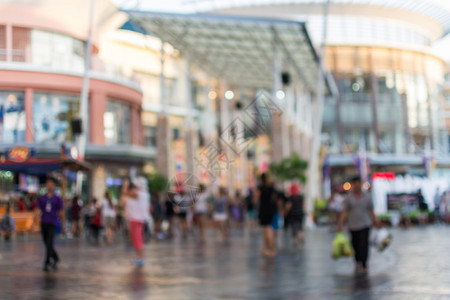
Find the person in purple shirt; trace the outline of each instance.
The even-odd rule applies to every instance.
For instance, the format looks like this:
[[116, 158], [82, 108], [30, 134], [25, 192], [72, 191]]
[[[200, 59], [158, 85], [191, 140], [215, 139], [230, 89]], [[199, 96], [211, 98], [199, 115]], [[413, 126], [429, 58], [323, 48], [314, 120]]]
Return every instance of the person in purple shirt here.
[[62, 226], [62, 232], [65, 233], [64, 222], [64, 217], [63, 202], [60, 196], [55, 194], [56, 180], [49, 177], [46, 181], [46, 194], [39, 197], [37, 207], [40, 212], [41, 222], [41, 230], [42, 236], [46, 249], [46, 255], [44, 265], [44, 271], [49, 271], [49, 266], [56, 270], [59, 259], [58, 255], [54, 247], [54, 240], [58, 223], [58, 219], [60, 218]]

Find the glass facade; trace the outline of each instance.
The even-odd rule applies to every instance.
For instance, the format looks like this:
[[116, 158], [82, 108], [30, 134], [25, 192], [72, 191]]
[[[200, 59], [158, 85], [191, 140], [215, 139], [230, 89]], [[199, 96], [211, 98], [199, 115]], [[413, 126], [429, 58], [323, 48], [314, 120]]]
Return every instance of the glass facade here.
[[33, 29], [15, 26], [12, 27], [12, 45], [7, 47], [6, 38], [6, 31], [7, 29], [5, 25], [0, 25], [0, 61], [4, 61], [8, 60], [8, 54], [13, 62], [24, 62], [39, 66], [51, 67], [55, 69], [82, 72], [84, 67], [84, 54], [85, 50], [83, 41], [64, 34], [38, 29]]
[[53, 32], [35, 29], [31, 30], [31, 62], [36, 65], [51, 67], [57, 69], [77, 71], [83, 71], [84, 65], [83, 61], [84, 59], [84, 45], [83, 41], [73, 38], [69, 36]]
[[144, 130], [145, 146], [150, 147], [156, 147], [156, 126], [144, 126]]
[[17, 91], [2, 91], [0, 94], [0, 143], [4, 144], [21, 143], [25, 141], [26, 119], [24, 104], [24, 93]]
[[33, 110], [34, 138], [35, 142], [40, 143], [53, 143], [74, 142], [71, 130], [71, 119], [78, 115], [79, 109], [79, 96], [64, 94], [42, 93], [34, 93]]
[[131, 109], [130, 105], [118, 101], [112, 100], [108, 100], [106, 110], [104, 114], [104, 130], [105, 140], [107, 145], [123, 144], [127, 144], [131, 143], [131, 138], [130, 117]]
[[[141, 72], [136, 72], [135, 75], [136, 79], [141, 83], [144, 99], [144, 103], [149, 104], [159, 104], [161, 96], [161, 83], [159, 74], [153, 74]], [[177, 97], [177, 89], [179, 82], [176, 78], [165, 77], [165, 95], [167, 104], [177, 106], [184, 106], [184, 97]]]
[[443, 63], [435, 57], [422, 53], [404, 50], [398, 50], [385, 48], [337, 46], [329, 47], [327, 62], [334, 74], [340, 94], [340, 98], [330, 102], [326, 105], [324, 115], [324, 131], [329, 138], [329, 145], [333, 152], [351, 153], [357, 151], [364, 142], [367, 151], [385, 153], [419, 153], [424, 150], [427, 140], [437, 149], [442, 142], [440, 133], [444, 126], [439, 113], [439, 87], [442, 82], [443, 74]]

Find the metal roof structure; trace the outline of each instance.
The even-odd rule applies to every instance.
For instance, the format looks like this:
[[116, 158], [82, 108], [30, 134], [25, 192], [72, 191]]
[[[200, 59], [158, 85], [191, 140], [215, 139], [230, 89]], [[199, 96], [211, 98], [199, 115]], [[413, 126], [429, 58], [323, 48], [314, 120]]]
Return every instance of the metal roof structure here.
[[[450, 5], [448, 1], [438, 0], [333, 0], [330, 2], [334, 5], [358, 5], [356, 6], [368, 5], [374, 7], [383, 7], [403, 10], [418, 14], [424, 15], [439, 22], [441, 25], [445, 33], [450, 32]], [[185, 0], [184, 3], [186, 8], [191, 7], [198, 11], [209, 11], [240, 7], [263, 5], [265, 6], [289, 4], [304, 4], [311, 5], [318, 4], [322, 5], [326, 0], [241, 0], [237, 1], [227, 0]]]
[[130, 21], [133, 25], [133, 30], [156, 36], [180, 50], [183, 55], [188, 55], [190, 62], [203, 69], [212, 76], [225, 80], [228, 85], [238, 87], [271, 89], [273, 85], [274, 43], [278, 48], [279, 58], [300, 80], [304, 82], [307, 89], [314, 93], [316, 88], [319, 69], [319, 59], [306, 30], [305, 24], [301, 22], [269, 19], [197, 14], [172, 14], [137, 11], [126, 11], [130, 16]]

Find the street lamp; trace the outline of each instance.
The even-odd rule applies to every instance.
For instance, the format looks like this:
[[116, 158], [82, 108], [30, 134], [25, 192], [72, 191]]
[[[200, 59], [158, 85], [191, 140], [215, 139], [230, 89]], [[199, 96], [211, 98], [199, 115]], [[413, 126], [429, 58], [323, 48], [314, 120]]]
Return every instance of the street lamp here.
[[227, 90], [225, 93], [225, 99], [230, 100], [232, 100], [234, 97], [234, 92], [230, 90]]
[[277, 99], [282, 100], [286, 99], [285, 98], [285, 92], [282, 90], [278, 90], [276, 93], [276, 95]]

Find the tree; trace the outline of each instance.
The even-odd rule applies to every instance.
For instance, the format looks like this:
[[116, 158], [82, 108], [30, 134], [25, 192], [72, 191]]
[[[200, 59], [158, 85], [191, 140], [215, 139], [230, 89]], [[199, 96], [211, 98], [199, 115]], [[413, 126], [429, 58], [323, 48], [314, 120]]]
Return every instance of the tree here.
[[306, 177], [305, 173], [308, 167], [308, 162], [301, 159], [297, 153], [292, 153], [290, 157], [284, 159], [279, 163], [271, 163], [270, 170], [274, 177], [282, 181], [298, 179], [300, 182], [305, 183], [306, 181]]
[[163, 175], [159, 173], [154, 173], [147, 176], [148, 178], [148, 184], [149, 190], [150, 192], [158, 194], [167, 190], [168, 182], [167, 178]]

